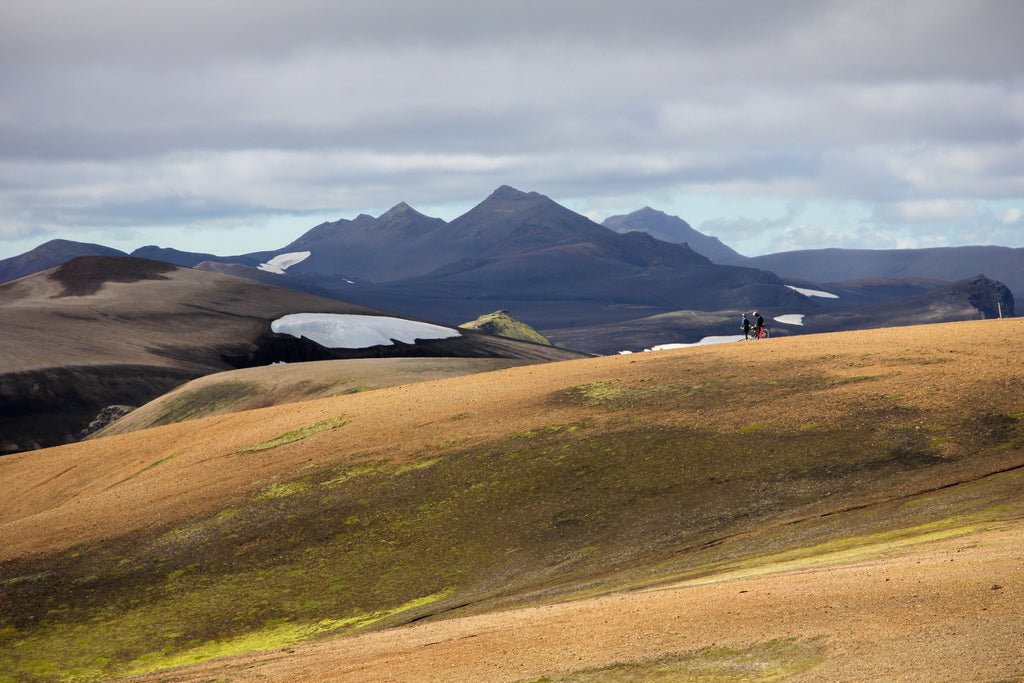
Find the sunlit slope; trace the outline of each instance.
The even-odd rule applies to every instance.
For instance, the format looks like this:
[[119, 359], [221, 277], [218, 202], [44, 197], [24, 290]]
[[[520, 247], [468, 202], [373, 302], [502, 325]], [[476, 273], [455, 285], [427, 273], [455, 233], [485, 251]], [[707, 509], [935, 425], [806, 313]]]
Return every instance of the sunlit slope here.
[[1024, 510], [1019, 469], [1024, 461], [1024, 323], [1004, 320], [781, 339], [522, 367], [206, 418], [0, 459], [0, 481], [17, 483], [0, 502], [0, 579], [9, 608], [0, 617], [0, 675], [55, 680], [71, 670], [86, 678], [157, 669], [234, 652], [281, 647], [309, 639], [429, 618], [440, 618], [683, 580], [878, 542], [1020, 518]]
[[107, 436], [204, 417], [291, 403], [356, 393], [388, 387], [532, 364], [529, 360], [494, 358], [366, 358], [272, 365], [213, 374], [191, 381], [135, 410], [97, 433], [95, 437]]

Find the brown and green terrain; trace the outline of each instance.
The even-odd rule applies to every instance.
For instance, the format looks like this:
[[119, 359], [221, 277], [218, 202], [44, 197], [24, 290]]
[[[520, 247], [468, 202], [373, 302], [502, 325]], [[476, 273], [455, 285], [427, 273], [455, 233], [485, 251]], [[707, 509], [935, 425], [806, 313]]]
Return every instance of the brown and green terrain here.
[[[1021, 681], [1024, 672], [1024, 321], [1009, 319], [806, 336], [516, 367], [234, 412], [222, 412], [78, 443], [0, 457], [0, 681], [96, 680], [127, 675], [150, 681], [266, 680], [533, 681]], [[249, 369], [246, 383], [279, 382], [276, 368]]]
[[[525, 363], [583, 357], [587, 354], [465, 330], [450, 338], [417, 340], [410, 344], [385, 344], [362, 348], [326, 348], [308, 339], [272, 332], [272, 321], [292, 313], [389, 315], [344, 302], [237, 278], [138, 258], [83, 256], [51, 269], [0, 284], [0, 420], [0, 455], [77, 441], [98, 415], [110, 406], [140, 406], [193, 379], [213, 373], [280, 362], [381, 357], [499, 358], [518, 359]], [[315, 381], [321, 386], [330, 381], [328, 376]]]

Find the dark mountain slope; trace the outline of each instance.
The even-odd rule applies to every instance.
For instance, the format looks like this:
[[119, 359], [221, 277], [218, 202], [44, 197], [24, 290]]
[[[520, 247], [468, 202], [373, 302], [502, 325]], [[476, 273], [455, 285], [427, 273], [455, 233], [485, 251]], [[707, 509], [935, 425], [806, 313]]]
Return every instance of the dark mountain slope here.
[[1012, 248], [995, 246], [968, 246], [939, 248], [890, 250], [836, 249], [803, 250], [739, 259], [729, 262], [770, 270], [784, 277], [798, 278], [815, 282], [831, 282], [873, 277], [890, 278], [919, 277], [955, 282], [982, 273], [1005, 284], [1018, 297], [1024, 296], [1024, 248]]
[[273, 333], [271, 322], [289, 313], [385, 315], [373, 309], [233, 277], [129, 257], [81, 257], [55, 268], [0, 285], [0, 369], [0, 454], [71, 441], [105, 407], [116, 404], [139, 405], [192, 378], [223, 370], [272, 363], [359, 357], [416, 356], [494, 357], [551, 360], [582, 357], [577, 353], [466, 330], [450, 338], [349, 349], [326, 348], [308, 339]]
[[805, 281], [795, 278], [786, 279], [787, 285], [833, 295], [835, 298], [825, 296], [811, 295], [812, 299], [822, 308], [844, 308], [897, 301], [945, 287], [951, 284], [945, 281], [926, 278], [908, 277], [906, 278], [865, 278], [835, 282], [826, 282], [818, 283]]
[[60, 239], [56, 239], [47, 242], [26, 253], [13, 257], [0, 260], [0, 282], [8, 281], [57, 266], [79, 256], [95, 255], [106, 256], [126, 256], [123, 251], [95, 244], [83, 243]]
[[[822, 306], [789, 308], [769, 306], [761, 307], [773, 336], [781, 336], [961, 321], [989, 319], [1014, 316], [1014, 298], [1008, 288], [998, 282], [980, 276], [951, 284], [943, 283], [922, 293], [911, 287], [912, 295], [901, 299], [879, 303], [841, 307]], [[709, 311], [680, 310], [608, 324], [547, 329], [543, 332], [555, 344], [585, 349], [595, 353], [612, 354], [621, 351], [638, 351], [662, 344], [695, 343], [706, 337], [733, 337], [741, 334], [739, 312], [731, 310]], [[777, 323], [772, 318], [787, 314], [804, 314], [802, 325]], [[844, 287], [829, 288], [829, 292], [841, 292], [843, 298], [858, 289], [855, 282]]]
[[800, 333], [828, 332], [937, 323], [1015, 317], [1015, 302], [1012, 292], [1004, 284], [982, 276], [977, 276], [899, 301], [810, 313], [805, 318]]
[[535, 328], [606, 323], [686, 308], [709, 311], [728, 306], [775, 305], [808, 305], [806, 298], [788, 288], [773, 274], [748, 268], [718, 266], [686, 245], [667, 243], [640, 232], [620, 234], [567, 209], [536, 192], [524, 193], [504, 185], [471, 211], [430, 233], [432, 239], [445, 245], [451, 262], [427, 275], [396, 282], [365, 284], [346, 291], [346, 298], [362, 304], [454, 324], [499, 309], [507, 309]]
[[310, 251], [309, 257], [289, 269], [289, 273], [321, 284], [336, 282], [338, 278], [383, 281], [401, 279], [425, 274], [450, 261], [444, 242], [434, 236], [446, 224], [442, 219], [428, 217], [416, 211], [403, 202], [376, 218], [363, 214], [352, 220], [344, 220], [318, 225], [276, 253]]
[[814, 303], [786, 286], [774, 274], [751, 269], [716, 266], [706, 262], [677, 268], [669, 264], [635, 265], [611, 257], [592, 245], [567, 245], [524, 255], [463, 265], [460, 270], [405, 282], [365, 287], [353, 292], [353, 299], [367, 305], [405, 312], [420, 311], [423, 316], [451, 324], [503, 306], [542, 332], [548, 328], [613, 322], [680, 309], [711, 310], [733, 307], [738, 311], [756, 302], [773, 307], [814, 307]]
[[723, 243], [716, 237], [705, 235], [694, 229], [684, 219], [647, 207], [628, 214], [609, 217], [601, 224], [618, 232], [641, 231], [663, 241], [674, 243], [684, 243], [697, 252], [705, 256], [715, 263], [731, 262], [744, 257]]
[[230, 276], [260, 282], [265, 284], [315, 295], [328, 298], [337, 298], [337, 293], [304, 280], [276, 273], [237, 263], [231, 263], [220, 261], [203, 261], [191, 267], [198, 270]]

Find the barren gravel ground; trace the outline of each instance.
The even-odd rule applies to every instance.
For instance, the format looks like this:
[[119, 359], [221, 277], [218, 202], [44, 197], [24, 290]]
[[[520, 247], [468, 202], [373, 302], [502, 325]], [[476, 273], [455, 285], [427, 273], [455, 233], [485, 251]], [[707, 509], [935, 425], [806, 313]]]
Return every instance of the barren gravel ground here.
[[[567, 424], [583, 415], [578, 405], [555, 406], [536, 397], [612, 376], [624, 380], [657, 376], [683, 361], [723, 358], [748, 373], [769, 362], [793, 363], [835, 358], [834, 374], [870, 375], [876, 381], [843, 386], [851, 401], [868, 391], [943, 410], [963, 410], [964, 406], [1014, 403], [1006, 412], [1024, 412], [1024, 318], [781, 339], [523, 367], [215, 417], [0, 459], [0, 560], [56, 550], [217, 509], [230, 497], [258, 489], [274, 476], [335, 461], [340, 450], [351, 460], [411, 458], [451, 438], [454, 423], [467, 443], [506, 435], [530, 425]], [[1023, 681], [1024, 675], [1024, 525], [1018, 520], [964, 530], [963, 535], [898, 548], [880, 547], [759, 576], [732, 576], [705, 583], [428, 623], [205, 663], [139, 680], [519, 681], [623, 661], [636, 661], [713, 646], [743, 648], [780, 638], [823, 644], [828, 653], [814, 669], [787, 680]], [[351, 421], [344, 428], [318, 433], [294, 444], [236, 458], [238, 450], [341, 413]], [[788, 420], [827, 423], [832, 406], [794, 406], [755, 406], [767, 419], [781, 410], [793, 410]], [[1020, 467], [1024, 454], [1005, 455], [1006, 467]], [[691, 420], [713, 419], [696, 411]]]

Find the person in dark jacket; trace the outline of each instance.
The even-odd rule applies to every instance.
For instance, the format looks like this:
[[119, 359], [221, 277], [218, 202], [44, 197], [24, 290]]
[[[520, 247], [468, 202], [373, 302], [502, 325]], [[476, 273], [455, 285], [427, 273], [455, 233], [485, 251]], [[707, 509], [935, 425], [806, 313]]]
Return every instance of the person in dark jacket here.
[[755, 316], [754, 325], [755, 338], [761, 338], [763, 332], [764, 324], [764, 320], [759, 312], [755, 311], [753, 315]]

